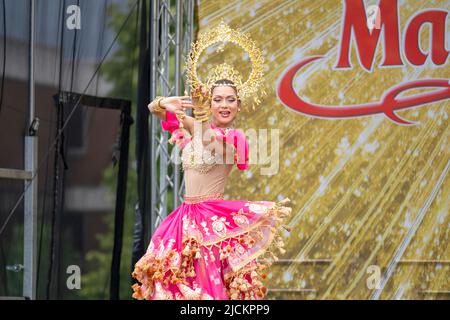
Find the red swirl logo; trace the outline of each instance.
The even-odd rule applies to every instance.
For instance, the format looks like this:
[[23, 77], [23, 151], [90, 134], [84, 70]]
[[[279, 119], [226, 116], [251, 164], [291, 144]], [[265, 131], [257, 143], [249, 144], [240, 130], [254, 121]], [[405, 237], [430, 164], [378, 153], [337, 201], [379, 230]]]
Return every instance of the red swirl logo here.
[[[400, 39], [398, 4], [398, 0], [380, 0], [374, 16], [369, 17], [377, 23], [376, 28], [369, 24], [363, 0], [343, 0], [344, 9], [338, 60], [335, 69], [351, 69], [350, 56], [351, 47], [353, 38], [360, 65], [368, 72], [373, 72], [374, 57], [383, 31], [384, 33], [383, 57], [382, 67], [403, 67], [404, 59], [401, 53], [402, 44], [407, 62], [414, 66], [424, 65], [426, 61], [430, 59], [434, 66], [445, 66], [449, 53], [445, 46], [447, 9], [426, 9], [419, 11], [406, 22], [404, 33], [404, 44]], [[277, 89], [277, 93], [280, 100], [286, 107], [306, 115], [327, 118], [343, 118], [364, 116], [382, 113], [395, 122], [400, 124], [409, 125], [416, 123], [400, 118], [395, 112], [399, 110], [411, 108], [450, 98], [450, 86], [449, 79], [423, 79], [405, 82], [401, 83], [386, 90], [378, 102], [355, 105], [341, 106], [328, 106], [309, 103], [296, 94], [293, 85], [295, 75], [301, 68], [323, 57], [316, 56], [306, 58], [287, 68], [281, 77]], [[429, 52], [424, 52], [420, 46], [420, 30], [426, 23], [431, 25]], [[398, 96], [405, 91], [418, 88], [435, 88], [435, 90], [402, 97]]]
[[[450, 98], [450, 86], [449, 79], [425, 79], [412, 81], [401, 83], [391, 88], [384, 93], [379, 102], [356, 105], [340, 106], [329, 106], [310, 103], [306, 101], [296, 94], [293, 86], [293, 82], [296, 74], [300, 69], [310, 63], [323, 57], [317, 56], [304, 59], [290, 67], [285, 72], [278, 83], [277, 93], [280, 100], [285, 106], [306, 115], [327, 118], [345, 118], [372, 115], [382, 113], [395, 122], [400, 124], [409, 125], [416, 123], [400, 118], [395, 112], [396, 111], [415, 107], [429, 103], [444, 100]], [[424, 93], [417, 94], [405, 97], [398, 97], [399, 94], [410, 89], [423, 88], [440, 88], [438, 89]]]

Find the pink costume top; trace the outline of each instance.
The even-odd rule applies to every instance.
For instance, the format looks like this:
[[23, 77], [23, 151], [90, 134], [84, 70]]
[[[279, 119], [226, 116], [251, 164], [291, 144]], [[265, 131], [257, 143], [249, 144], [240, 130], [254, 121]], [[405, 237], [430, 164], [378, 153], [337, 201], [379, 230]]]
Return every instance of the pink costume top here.
[[211, 198], [211, 197], [222, 198], [229, 174], [234, 164], [241, 170], [248, 169], [248, 143], [245, 136], [241, 131], [234, 129], [225, 130], [216, 126], [211, 123], [211, 128], [215, 130], [216, 137], [217, 141], [224, 142], [224, 151], [227, 156], [233, 153], [233, 157], [230, 162], [221, 154], [214, 154], [204, 146], [201, 140], [201, 136], [196, 134], [193, 137], [186, 129], [180, 128], [179, 122], [174, 113], [166, 111], [166, 120], [162, 122], [162, 128], [170, 132], [172, 136], [169, 141], [171, 143], [177, 143], [182, 149], [182, 166], [184, 173], [186, 192], [185, 197], [186, 201], [190, 201], [201, 200], [202, 197]]

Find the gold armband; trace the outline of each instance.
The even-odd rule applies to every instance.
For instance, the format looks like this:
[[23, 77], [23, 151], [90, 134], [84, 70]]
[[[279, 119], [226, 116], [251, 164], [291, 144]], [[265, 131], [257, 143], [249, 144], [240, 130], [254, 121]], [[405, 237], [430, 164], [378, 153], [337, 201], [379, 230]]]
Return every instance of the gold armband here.
[[193, 111], [193, 112], [195, 120], [203, 122], [208, 120], [209, 118], [210, 111], [208, 109], [200, 108], [195, 109], [195, 107]]
[[165, 111], [165, 108], [161, 106], [161, 100], [165, 98], [166, 97], [161, 96], [157, 96], [153, 101], [152, 111], [157, 112], [161, 112]]

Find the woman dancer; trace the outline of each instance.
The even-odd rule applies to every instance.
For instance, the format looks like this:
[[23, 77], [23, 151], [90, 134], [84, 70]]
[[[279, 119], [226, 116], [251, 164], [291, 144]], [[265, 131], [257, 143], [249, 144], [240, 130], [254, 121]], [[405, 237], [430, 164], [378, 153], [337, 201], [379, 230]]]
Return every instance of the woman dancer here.
[[[241, 94], [247, 89], [230, 66], [222, 64], [213, 71], [206, 85], [197, 81], [191, 73], [196, 62], [194, 48], [190, 62], [192, 97], [157, 97], [149, 106], [150, 112], [161, 119], [163, 128], [172, 134], [170, 142], [178, 144], [182, 150], [182, 163], [186, 190], [184, 202], [164, 219], [154, 233], [146, 253], [136, 264], [132, 275], [140, 282], [133, 285], [133, 297], [137, 299], [263, 299], [267, 291], [262, 282], [266, 275], [265, 270], [276, 257], [274, 248], [283, 252], [283, 239], [280, 233], [283, 221], [291, 213], [291, 208], [284, 206], [290, 199], [279, 202], [268, 201], [224, 200], [223, 196], [229, 174], [235, 164], [239, 170], [248, 170], [248, 143], [243, 132], [232, 127], [241, 107]], [[229, 27], [221, 23], [215, 33], [220, 40], [220, 32], [229, 32]], [[184, 111], [192, 107], [194, 117], [188, 116]], [[205, 39], [200, 37], [199, 43]]]

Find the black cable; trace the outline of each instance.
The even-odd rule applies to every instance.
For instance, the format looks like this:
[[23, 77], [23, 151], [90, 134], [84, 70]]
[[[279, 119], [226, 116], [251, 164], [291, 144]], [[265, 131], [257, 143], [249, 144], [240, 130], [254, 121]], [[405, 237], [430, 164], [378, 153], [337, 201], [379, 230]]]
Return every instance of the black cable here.
[[[46, 300], [50, 299], [52, 280], [54, 278], [53, 273], [53, 266], [55, 258], [55, 244], [54, 240], [55, 238], [56, 212], [59, 186], [58, 188], [59, 176], [59, 152], [55, 151], [54, 155], [53, 172], [53, 195], [52, 210], [50, 232], [50, 254], [49, 252], [50, 259], [48, 269], [47, 283], [46, 292]], [[59, 130], [62, 123], [62, 107], [59, 103], [57, 114], [57, 131]], [[59, 137], [56, 143], [58, 147], [60, 144]]]
[[[46, 161], [46, 165], [44, 187], [42, 213], [41, 223], [40, 227], [39, 246], [37, 257], [38, 261], [37, 264], [37, 271], [36, 273], [39, 280], [42, 252], [43, 236], [43, 232], [45, 223], [46, 211], [46, 202], [48, 183], [48, 175], [49, 161]], [[58, 93], [61, 89], [61, 81], [62, 59], [62, 54], [64, 34], [62, 20], [63, 15], [64, 17], [64, 8], [66, 7], [63, 1], [63, 5], [59, 11], [58, 20], [58, 25], [61, 25], [61, 28], [57, 31], [61, 33], [60, 35], [60, 43], [59, 50], [60, 54], [59, 67], [59, 72]], [[50, 127], [48, 138], [48, 145], [52, 144], [51, 143], [52, 132]], [[54, 117], [54, 108], [52, 108], [50, 123], [53, 123]], [[36, 285], [36, 289], [37, 295], [39, 292], [39, 281], [37, 281]], [[55, 59], [55, 70], [56, 68], [56, 61]]]
[[[120, 281], [123, 243], [124, 217], [126, 198], [128, 167], [129, 144], [130, 124], [132, 123], [131, 116], [131, 105], [127, 108], [122, 109], [120, 125], [120, 150], [119, 165], [116, 194], [116, 207], [114, 221], [114, 236], [110, 277], [110, 300], [120, 300]], [[139, 19], [139, 8], [138, 6], [136, 17], [134, 44], [133, 48], [136, 47], [137, 41], [137, 30]], [[133, 79], [134, 68], [136, 60], [134, 56], [131, 60], [131, 79]], [[131, 80], [129, 89], [132, 89], [132, 82]]]
[[[54, 155], [53, 171], [52, 195], [53, 193], [52, 202], [52, 207], [50, 219], [51, 219], [50, 228], [50, 249], [49, 253], [50, 263], [47, 270], [46, 300], [50, 299], [51, 287], [53, 275], [52, 271], [53, 267], [54, 255], [54, 227], [56, 222], [55, 219], [55, 198], [57, 195], [57, 189], [58, 191], [57, 182], [59, 173], [58, 166], [59, 154], [57, 150]], [[58, 85], [58, 92], [61, 92], [62, 74], [63, 73], [62, 64], [64, 49], [64, 23], [60, 23], [60, 27], [61, 36], [60, 49], [59, 74]], [[56, 132], [55, 137], [56, 145], [59, 145], [59, 138], [58, 131], [61, 125], [61, 106], [59, 105], [55, 107], [57, 107], [56, 121]], [[60, 13], [66, 8], [66, 0], [64, 0]]]
[[[77, 36], [78, 32], [76, 31], [79, 29], [75, 28], [73, 41], [72, 46], [72, 55], [71, 68], [71, 72], [70, 87], [69, 92], [72, 93], [73, 91], [74, 74], [75, 72], [74, 67], [75, 69], [75, 56], [76, 48]], [[77, 0], [77, 7], [79, 7], [79, 0]]]
[[[67, 149], [65, 148], [68, 137], [65, 135], [70, 132], [62, 132], [59, 138], [57, 136], [57, 141], [58, 149], [55, 153], [54, 162], [54, 175], [52, 213], [52, 217], [50, 245], [50, 258], [48, 270], [47, 299], [49, 299], [51, 295], [52, 284], [55, 279], [56, 283], [56, 298], [59, 298], [59, 288], [60, 260], [59, 262], [60, 253], [61, 233], [62, 215], [64, 204], [65, 171], [68, 169], [66, 161]], [[69, 92], [73, 93], [73, 88], [75, 69], [75, 61], [78, 29], [75, 28], [72, 46], [72, 53], [70, 77], [70, 87]], [[64, 115], [65, 111], [65, 104], [58, 102], [58, 120], [57, 125], [58, 131], [64, 123], [65, 119]], [[60, 158], [62, 161], [65, 169], [60, 173]], [[61, 83], [59, 83], [59, 88], [58, 93], [61, 93]], [[77, 0], [77, 5], [79, 8], [79, 0]], [[53, 272], [55, 268], [56, 272]]]
[[2, 1], [3, 7], [3, 28], [4, 32], [3, 39], [3, 64], [2, 77], [1, 84], [0, 103], [0, 114], [2, 107], [3, 103], [4, 89], [5, 75], [6, 65], [6, 7], [5, 0]]
[[[65, 129], [67, 125], [77, 108], [80, 103], [81, 99], [85, 94], [90, 85], [103, 63], [115, 43], [115, 42], [126, 24], [138, 2], [138, 0], [136, 0], [127, 17], [116, 35], [107, 51], [94, 72], [89, 81], [86, 87], [81, 94], [79, 98], [71, 112], [68, 116], [62, 128], [58, 133], [57, 137], [59, 137]], [[4, 223], [0, 229], [0, 237], [3, 232], [12, 216], [22, 200], [26, 192], [30, 186], [32, 181], [36, 176], [39, 169], [42, 165], [44, 161], [48, 158], [50, 154], [53, 150], [56, 144], [56, 138], [52, 144], [52, 145], [47, 151], [43, 158], [39, 164], [37, 169], [33, 175], [29, 182], [25, 187], [23, 192], [10, 213]]]
[[[135, 22], [134, 31], [135, 36], [134, 39], [133, 48], [136, 48], [138, 43], [139, 34], [138, 29], [139, 31], [140, 13], [141, 9], [140, 11], [142, 1], [148, 1], [146, 0], [138, 0], [138, 8], [136, 11], [136, 18]], [[131, 70], [130, 75], [130, 80], [131, 78], [130, 85], [130, 89], [129, 87], [130, 93], [131, 93], [133, 89], [133, 85], [134, 81], [136, 67], [137, 61], [140, 58], [135, 56], [137, 55], [133, 55], [131, 60], [130, 63], [131, 63], [130, 70]], [[129, 274], [131, 279], [131, 274], [132, 270], [130, 270]], [[110, 276], [110, 274], [108, 278], [109, 280]], [[139, 83], [139, 78], [138, 81], [137, 83]]]

